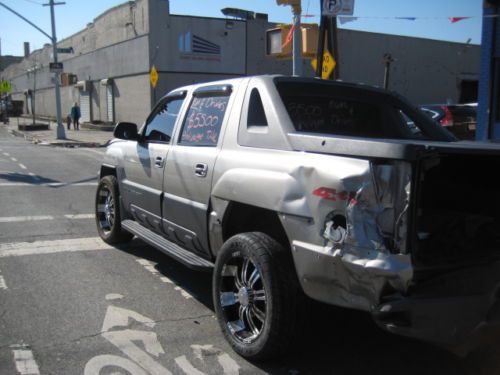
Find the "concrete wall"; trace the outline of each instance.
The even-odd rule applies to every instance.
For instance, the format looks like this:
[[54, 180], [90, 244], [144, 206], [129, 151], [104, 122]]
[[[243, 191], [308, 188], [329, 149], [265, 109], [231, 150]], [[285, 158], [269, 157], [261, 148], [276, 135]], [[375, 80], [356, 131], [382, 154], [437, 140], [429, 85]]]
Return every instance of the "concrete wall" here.
[[[230, 30], [226, 26], [226, 20], [219, 19], [179, 16], [169, 16], [167, 25], [166, 19], [160, 18], [155, 23], [155, 27], [151, 29], [150, 39], [151, 62], [159, 71], [178, 72], [189, 72], [198, 73], [202, 72], [241, 75], [245, 75], [245, 64], [246, 56], [245, 39], [246, 35], [245, 22], [239, 21], [233, 21]], [[152, 14], [152, 18], [159, 17], [158, 14]]]
[[134, 122], [141, 125], [144, 121], [151, 108], [151, 103], [149, 75], [138, 75], [136, 76], [124, 77], [114, 81], [115, 122], [126, 121]]
[[479, 76], [480, 46], [390, 35], [380, 34], [347, 30], [340, 30], [339, 35], [340, 67], [340, 76], [342, 80], [383, 86], [384, 70], [383, 57], [384, 53], [390, 53], [395, 61], [391, 64], [389, 89], [396, 91], [407, 97], [416, 104], [433, 103], [459, 102], [460, 84], [462, 80], [477, 80]]

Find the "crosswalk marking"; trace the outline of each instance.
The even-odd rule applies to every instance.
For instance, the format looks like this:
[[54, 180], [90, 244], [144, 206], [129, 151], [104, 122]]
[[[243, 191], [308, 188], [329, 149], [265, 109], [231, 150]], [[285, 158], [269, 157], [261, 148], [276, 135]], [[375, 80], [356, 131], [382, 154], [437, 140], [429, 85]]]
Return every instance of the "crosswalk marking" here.
[[98, 237], [89, 237], [87, 238], [76, 238], [60, 240], [51, 240], [31, 242], [0, 243], [0, 258], [14, 257], [30, 255], [37, 255], [69, 252], [90, 251], [96, 251], [114, 249], [113, 247], [105, 243]]
[[0, 223], [24, 222], [33, 221], [57, 220], [68, 220], [92, 219], [95, 217], [94, 214], [69, 214], [65, 215], [56, 216], [50, 215], [28, 216], [1, 217], [0, 218]]

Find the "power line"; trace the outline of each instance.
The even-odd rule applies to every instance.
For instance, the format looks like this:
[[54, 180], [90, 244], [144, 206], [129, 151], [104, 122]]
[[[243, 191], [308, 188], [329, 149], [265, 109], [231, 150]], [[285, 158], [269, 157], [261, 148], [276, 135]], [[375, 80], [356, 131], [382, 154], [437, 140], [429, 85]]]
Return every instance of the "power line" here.
[[42, 6], [40, 5], [44, 5], [43, 4], [34, 0], [24, 0], [24, 1], [39, 5]]

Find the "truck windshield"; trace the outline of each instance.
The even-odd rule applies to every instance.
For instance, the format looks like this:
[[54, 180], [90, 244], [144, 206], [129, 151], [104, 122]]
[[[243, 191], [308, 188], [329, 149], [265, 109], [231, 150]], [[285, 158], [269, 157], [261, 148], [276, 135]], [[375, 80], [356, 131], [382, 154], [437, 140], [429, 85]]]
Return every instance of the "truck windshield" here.
[[330, 84], [310, 82], [289, 82], [277, 81], [276, 86], [296, 131], [303, 132], [329, 134], [343, 136], [374, 138], [407, 139], [431, 139], [420, 125], [422, 119], [416, 120], [407, 108], [394, 97], [379, 91], [363, 89], [355, 86]]

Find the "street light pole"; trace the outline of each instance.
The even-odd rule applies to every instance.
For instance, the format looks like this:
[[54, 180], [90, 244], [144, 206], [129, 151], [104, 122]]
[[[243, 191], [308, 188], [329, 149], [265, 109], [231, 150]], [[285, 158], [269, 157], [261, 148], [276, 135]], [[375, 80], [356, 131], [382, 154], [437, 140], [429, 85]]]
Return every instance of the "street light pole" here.
[[[64, 127], [62, 123], [61, 105], [61, 101], [59, 79], [59, 71], [54, 72], [55, 84], [56, 104], [57, 126], [57, 139], [66, 139]], [[49, 4], [44, 4], [44, 6], [50, 6], [51, 12], [52, 36], [51, 41], [52, 39], [53, 53], [54, 63], [58, 63], [57, 54], [57, 43], [55, 23], [54, 5], [61, 5], [65, 4], [64, 2], [54, 3], [54, 0], [50, 0]]]

